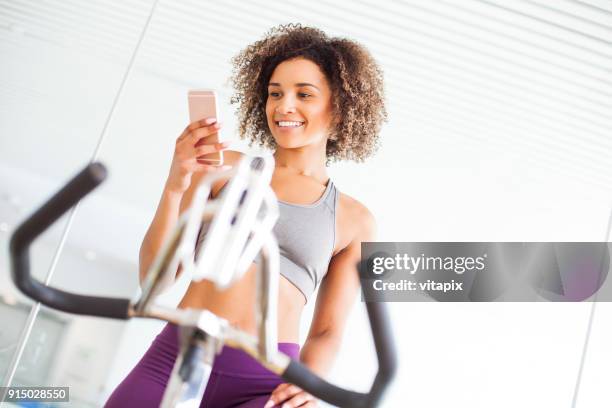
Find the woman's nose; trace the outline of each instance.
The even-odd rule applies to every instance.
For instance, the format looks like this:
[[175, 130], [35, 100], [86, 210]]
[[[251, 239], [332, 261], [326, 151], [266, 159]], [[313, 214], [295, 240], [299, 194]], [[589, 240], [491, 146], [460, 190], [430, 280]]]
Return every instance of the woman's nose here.
[[282, 114], [286, 114], [295, 113], [296, 110], [294, 105], [290, 103], [284, 102], [278, 105], [275, 109], [277, 113]]

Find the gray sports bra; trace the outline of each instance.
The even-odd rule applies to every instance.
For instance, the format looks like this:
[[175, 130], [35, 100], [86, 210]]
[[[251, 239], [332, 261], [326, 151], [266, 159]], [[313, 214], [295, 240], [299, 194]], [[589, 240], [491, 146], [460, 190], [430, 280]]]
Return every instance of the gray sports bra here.
[[279, 244], [280, 260], [280, 273], [300, 290], [307, 301], [315, 290], [327, 272], [335, 244], [335, 229], [336, 211], [339, 193], [330, 179], [324, 193], [315, 203], [306, 205], [287, 203], [279, 200], [279, 218], [273, 230]]
[[[322, 196], [315, 203], [303, 205], [284, 202], [279, 200], [279, 218], [273, 230], [279, 246], [280, 260], [280, 273], [302, 292], [307, 302], [327, 272], [335, 245], [336, 234], [335, 229], [337, 204], [339, 193], [330, 179]], [[201, 229], [196, 248], [196, 254], [207, 229], [207, 225]], [[259, 263], [259, 257], [256, 257], [255, 263]]]

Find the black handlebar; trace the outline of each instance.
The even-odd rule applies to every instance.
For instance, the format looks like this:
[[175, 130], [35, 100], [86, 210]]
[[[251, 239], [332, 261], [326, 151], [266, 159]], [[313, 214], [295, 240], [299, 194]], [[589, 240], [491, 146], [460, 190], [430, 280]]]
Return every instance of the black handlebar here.
[[53, 288], [42, 283], [32, 277], [30, 271], [29, 248], [33, 241], [81, 199], [92, 191], [105, 180], [107, 173], [106, 168], [100, 163], [91, 163], [80, 172], [59, 191], [14, 231], [10, 240], [11, 270], [13, 279], [17, 287], [25, 294], [35, 300], [56, 309], [71, 313], [121, 319], [127, 319], [130, 300], [126, 299], [78, 295]]
[[[363, 393], [342, 389], [322, 379], [296, 360], [292, 360], [282, 376], [286, 380], [330, 403], [340, 407], [368, 408], [377, 406], [380, 402], [387, 387], [395, 375], [397, 368], [395, 347], [390, 323], [388, 317], [385, 304], [377, 302], [366, 302], [366, 306], [379, 366], [376, 376], [369, 392]], [[365, 267], [363, 260], [358, 267]]]
[[[29, 297], [50, 307], [70, 313], [120, 319], [127, 319], [130, 301], [126, 299], [78, 295], [47, 286], [33, 278], [30, 273], [29, 247], [36, 238], [80, 200], [103, 182], [107, 174], [105, 167], [100, 163], [91, 163], [79, 173], [49, 200], [15, 230], [10, 241], [12, 277], [18, 288]], [[378, 405], [386, 388], [393, 378], [396, 371], [395, 349], [391, 328], [384, 303], [366, 302], [366, 306], [378, 360], [379, 368], [369, 393], [362, 393], [343, 389], [327, 382], [316, 375], [298, 361], [292, 360], [282, 375], [285, 380], [298, 386], [318, 397], [340, 407], [351, 407], [360, 408], [373, 407]], [[358, 266], [361, 270], [366, 264], [362, 261]]]

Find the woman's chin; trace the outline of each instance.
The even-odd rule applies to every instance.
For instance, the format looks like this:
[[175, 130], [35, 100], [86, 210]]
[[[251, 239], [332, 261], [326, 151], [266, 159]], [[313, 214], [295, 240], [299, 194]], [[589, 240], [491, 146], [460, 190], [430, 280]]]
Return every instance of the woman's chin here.
[[302, 147], [308, 143], [302, 138], [291, 137], [285, 136], [274, 136], [275, 141], [277, 146], [282, 148], [287, 149]]

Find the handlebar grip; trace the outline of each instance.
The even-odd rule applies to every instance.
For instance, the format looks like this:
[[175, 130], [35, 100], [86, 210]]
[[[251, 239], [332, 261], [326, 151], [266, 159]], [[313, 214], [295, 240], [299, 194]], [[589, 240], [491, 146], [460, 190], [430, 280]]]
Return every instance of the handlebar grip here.
[[[322, 379], [296, 360], [291, 361], [282, 376], [285, 380], [330, 403], [340, 407], [363, 408], [376, 407], [380, 402], [387, 387], [391, 382], [397, 371], [396, 353], [392, 330], [384, 302], [366, 302], [366, 306], [379, 366], [373, 383], [368, 393], [363, 393], [342, 389]], [[365, 261], [361, 261], [357, 266], [360, 276], [366, 265]]]
[[105, 180], [107, 173], [106, 168], [101, 163], [95, 162], [88, 165], [27, 219], [18, 226], [11, 236], [9, 247], [11, 262], [11, 271], [13, 280], [18, 288], [29, 297], [50, 307], [70, 313], [122, 319], [127, 319], [130, 300], [126, 299], [88, 296], [74, 294], [47, 286], [32, 277], [30, 271], [29, 247], [36, 238], [65, 213]]

